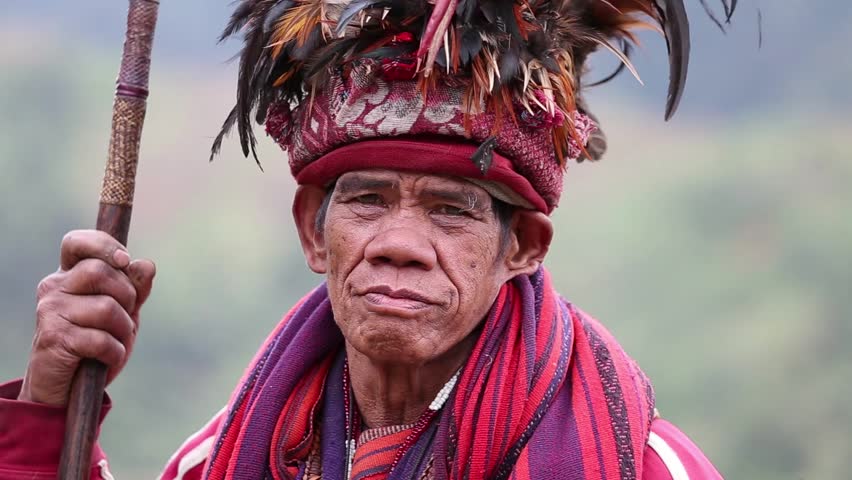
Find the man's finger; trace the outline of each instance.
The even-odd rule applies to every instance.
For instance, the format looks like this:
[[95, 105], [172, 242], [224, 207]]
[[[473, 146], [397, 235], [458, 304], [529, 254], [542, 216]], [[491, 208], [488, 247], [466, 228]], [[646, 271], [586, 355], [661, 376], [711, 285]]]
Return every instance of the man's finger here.
[[136, 303], [135, 307], [131, 312], [132, 317], [137, 317], [138, 313], [142, 306], [148, 298], [151, 292], [153, 284], [153, 280], [156, 274], [156, 266], [151, 260], [136, 260], [131, 263], [127, 270], [128, 276], [136, 289]]
[[[68, 301], [74, 296], [62, 295], [40, 302], [37, 309], [43, 322], [49, 323], [41, 326], [43, 332], [58, 333], [60, 338], [66, 336], [68, 332], [76, 328], [98, 329], [107, 333], [126, 346], [132, 345], [135, 332], [135, 325], [127, 312], [111, 297], [103, 295], [94, 295], [82, 297], [77, 297], [76, 301]], [[48, 342], [57, 341], [53, 336], [44, 340]]]
[[80, 358], [91, 358], [99, 361], [112, 368], [120, 367], [124, 363], [126, 355], [126, 350], [124, 345], [114, 337], [108, 333], [102, 330], [91, 328], [84, 328], [80, 327], [74, 329], [71, 335], [65, 338], [64, 346], [67, 351], [73, 355]]
[[103, 232], [92, 230], [77, 230], [69, 232], [63, 239], [60, 256], [60, 270], [69, 270], [81, 260], [87, 258], [100, 258], [116, 268], [123, 269], [129, 265], [131, 257], [123, 246], [111, 236]]
[[64, 277], [60, 285], [61, 291], [66, 294], [77, 295], [106, 295], [113, 298], [128, 312], [132, 312], [136, 306], [137, 292], [135, 286], [126, 274], [100, 259], [88, 258], [79, 261], [70, 271], [60, 274]]

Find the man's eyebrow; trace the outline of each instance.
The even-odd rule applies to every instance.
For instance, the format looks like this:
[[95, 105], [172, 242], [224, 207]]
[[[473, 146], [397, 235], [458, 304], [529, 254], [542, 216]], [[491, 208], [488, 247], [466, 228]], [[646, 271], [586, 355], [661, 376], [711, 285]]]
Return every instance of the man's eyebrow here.
[[426, 188], [422, 193], [422, 195], [443, 200], [464, 206], [469, 209], [484, 209], [489, 206], [488, 202], [484, 202], [481, 196], [475, 190], [463, 188], [459, 189]]
[[396, 183], [392, 180], [380, 179], [358, 176], [348, 176], [338, 181], [335, 188], [337, 192], [344, 195], [366, 190], [377, 190], [390, 189], [395, 187]]

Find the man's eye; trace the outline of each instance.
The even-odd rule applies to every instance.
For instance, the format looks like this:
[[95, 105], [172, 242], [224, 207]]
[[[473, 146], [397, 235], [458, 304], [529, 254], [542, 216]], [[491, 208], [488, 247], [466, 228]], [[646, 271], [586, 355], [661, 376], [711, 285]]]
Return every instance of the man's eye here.
[[353, 201], [360, 204], [369, 205], [383, 205], [384, 202], [381, 196], [377, 194], [363, 194], [365, 195], [360, 195], [354, 198]]
[[453, 216], [465, 216], [469, 215], [468, 211], [456, 206], [450, 205], [443, 205], [435, 209], [435, 212], [442, 215]]

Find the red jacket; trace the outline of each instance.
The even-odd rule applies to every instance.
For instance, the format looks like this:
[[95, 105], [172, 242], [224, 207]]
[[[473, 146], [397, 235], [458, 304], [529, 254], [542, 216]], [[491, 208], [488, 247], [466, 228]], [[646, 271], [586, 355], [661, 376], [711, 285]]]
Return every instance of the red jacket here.
[[[0, 480], [39, 480], [56, 478], [64, 431], [65, 409], [16, 400], [21, 384], [20, 380], [0, 385]], [[696, 445], [675, 426], [663, 419], [656, 419], [652, 425], [650, 437], [645, 450], [642, 480], [722, 480], [721, 476]], [[223, 412], [219, 412], [210, 422], [188, 439], [169, 460], [160, 478], [164, 480], [202, 480], [205, 461], [215, 439], [220, 420]], [[104, 452], [97, 444], [93, 455], [90, 479], [95, 480], [113, 480]], [[101, 422], [111, 406], [107, 398], [101, 413]]]

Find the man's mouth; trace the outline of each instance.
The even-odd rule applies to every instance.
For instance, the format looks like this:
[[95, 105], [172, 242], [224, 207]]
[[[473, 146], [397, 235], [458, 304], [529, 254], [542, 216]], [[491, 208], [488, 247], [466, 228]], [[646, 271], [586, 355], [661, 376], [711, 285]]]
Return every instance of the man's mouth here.
[[394, 289], [386, 285], [367, 288], [362, 294], [367, 302], [377, 307], [385, 307], [395, 309], [415, 310], [425, 308], [436, 303], [418, 292], [406, 289]]

